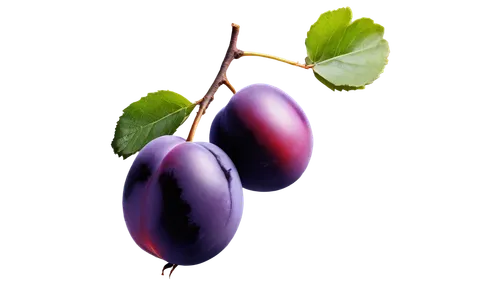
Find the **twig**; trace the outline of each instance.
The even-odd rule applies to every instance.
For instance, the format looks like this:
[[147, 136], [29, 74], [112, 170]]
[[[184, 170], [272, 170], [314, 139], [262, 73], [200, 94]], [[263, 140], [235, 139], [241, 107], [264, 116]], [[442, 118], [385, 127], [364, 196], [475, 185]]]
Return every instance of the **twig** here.
[[268, 60], [272, 62], [275, 62], [289, 66], [299, 70], [303, 70], [307, 72], [311, 72], [314, 65], [307, 65], [301, 62], [274, 55], [267, 53], [261, 52], [254, 50], [245, 50], [247, 49], [243, 50], [243, 54], [241, 59], [245, 59], [251, 57], [260, 60]]
[[242, 56], [243, 52], [240, 48], [240, 38], [241, 28], [239, 23], [233, 22], [231, 25], [231, 30], [229, 33], [229, 41], [226, 47], [223, 58], [212, 82], [208, 88], [208, 91], [203, 95], [202, 100], [193, 118], [186, 134], [186, 141], [193, 141], [195, 137], [206, 109], [219, 90], [222, 81], [226, 79], [226, 75], [229, 71], [234, 61]]
[[238, 90], [229, 79], [225, 78], [221, 83], [221, 87], [223, 87], [229, 91], [229, 93], [234, 94], [238, 91]]

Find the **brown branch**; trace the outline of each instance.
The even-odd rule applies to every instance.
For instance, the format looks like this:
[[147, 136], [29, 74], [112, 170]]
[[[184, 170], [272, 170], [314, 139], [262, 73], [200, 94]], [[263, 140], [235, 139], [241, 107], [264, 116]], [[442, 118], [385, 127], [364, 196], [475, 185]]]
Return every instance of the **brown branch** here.
[[[237, 49], [236, 45], [239, 32], [239, 25], [232, 23], [232, 32], [229, 46], [221, 66], [220, 70], [211, 86], [204, 97], [201, 100], [199, 108], [193, 123], [186, 141], [192, 141], [201, 117], [205, 112], [209, 105], [213, 99], [215, 93], [222, 84], [226, 84], [231, 90], [231, 86], [225, 75], [228, 68], [233, 59], [235, 59], [237, 55], [244, 53]], [[234, 89], [232, 87], [232, 92]]]
[[238, 91], [238, 90], [229, 79], [225, 78], [220, 84], [221, 84], [221, 87], [223, 87], [229, 91], [229, 93], [234, 94]]

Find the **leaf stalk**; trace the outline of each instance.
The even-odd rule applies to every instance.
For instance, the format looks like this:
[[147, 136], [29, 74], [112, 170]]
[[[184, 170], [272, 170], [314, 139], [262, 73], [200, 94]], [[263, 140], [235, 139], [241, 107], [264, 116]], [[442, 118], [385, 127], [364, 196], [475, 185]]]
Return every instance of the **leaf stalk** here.
[[240, 57], [247, 56], [255, 56], [267, 58], [282, 62], [299, 67], [306, 69], [310, 69], [310, 68], [314, 67], [314, 65], [310, 65], [302, 64], [301, 63], [288, 60], [278, 57], [271, 55], [260, 53], [252, 52], [248, 52], [244, 51], [240, 56]]

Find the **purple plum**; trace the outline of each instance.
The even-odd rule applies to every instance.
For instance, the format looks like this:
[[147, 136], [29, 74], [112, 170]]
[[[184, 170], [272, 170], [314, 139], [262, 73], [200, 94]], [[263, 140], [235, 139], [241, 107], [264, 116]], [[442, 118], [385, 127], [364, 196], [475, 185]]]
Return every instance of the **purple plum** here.
[[241, 219], [243, 208], [242, 186], [237, 170], [229, 157], [218, 147], [210, 143], [200, 142], [193, 143], [176, 136], [162, 136], [148, 143], [139, 153], [132, 165], [125, 183], [123, 197], [124, 214], [127, 227], [134, 241], [145, 251], [172, 264], [181, 265], [195, 265], [213, 258], [227, 246], [237, 231]]
[[308, 119], [297, 103], [283, 91], [273, 86], [265, 84], [255, 84], [244, 88], [237, 92], [213, 120], [210, 132], [210, 142], [220, 147], [231, 159], [238, 170], [243, 187], [250, 190], [266, 192], [280, 190], [294, 183], [303, 173], [306, 169], [312, 154], [313, 142], [312, 131]]

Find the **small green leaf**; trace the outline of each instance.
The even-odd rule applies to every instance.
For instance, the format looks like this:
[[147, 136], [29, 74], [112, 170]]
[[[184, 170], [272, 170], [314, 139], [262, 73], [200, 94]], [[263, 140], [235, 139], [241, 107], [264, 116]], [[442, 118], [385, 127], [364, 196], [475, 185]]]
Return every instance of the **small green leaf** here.
[[116, 127], [112, 145], [114, 152], [125, 159], [130, 156], [139, 151], [148, 143], [154, 139], [161, 136], [174, 134], [178, 127], [184, 123], [196, 105], [177, 93], [170, 91], [159, 91], [154, 93], [150, 93], [138, 101], [131, 104], [123, 110], [124, 114], [120, 117]]
[[[352, 10], [349, 7], [323, 13], [316, 23], [312, 25], [307, 35], [306, 44], [308, 56], [306, 60], [306, 64], [314, 64], [313, 68], [316, 78], [333, 90], [344, 90], [359, 89], [372, 82], [379, 77], [388, 61], [389, 49], [388, 42], [383, 39], [384, 29], [381, 25], [375, 24], [372, 19], [362, 18], [351, 23], [352, 17]], [[325, 82], [331, 83], [328, 86]]]

